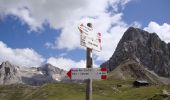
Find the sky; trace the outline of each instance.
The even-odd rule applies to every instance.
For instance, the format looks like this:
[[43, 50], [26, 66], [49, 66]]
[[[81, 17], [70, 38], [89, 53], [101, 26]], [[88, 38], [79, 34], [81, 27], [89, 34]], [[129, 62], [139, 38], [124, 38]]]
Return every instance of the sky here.
[[140, 28], [147, 31], [152, 33], [154, 32], [158, 34], [160, 38], [168, 43], [170, 40], [170, 1], [168, 0], [0, 0], [0, 63], [5, 61], [9, 61], [13, 64], [20, 66], [27, 67], [38, 67], [45, 63], [49, 63], [57, 67], [67, 70], [71, 68], [86, 68], [86, 48], [81, 46], [80, 45], [80, 33], [77, 26], [81, 23], [85, 24], [89, 22], [93, 24], [93, 29], [101, 33], [102, 45], [102, 51], [100, 52], [93, 50], [93, 67], [99, 67], [102, 63], [106, 61], [112, 56], [117, 45], [123, 34], [129, 27], [133, 27]]

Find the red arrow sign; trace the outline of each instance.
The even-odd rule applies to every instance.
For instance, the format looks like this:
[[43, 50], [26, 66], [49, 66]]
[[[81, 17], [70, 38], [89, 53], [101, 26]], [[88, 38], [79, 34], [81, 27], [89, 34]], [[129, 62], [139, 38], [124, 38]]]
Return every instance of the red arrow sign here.
[[72, 75], [72, 71], [70, 69], [67, 73], [67, 75], [71, 80]]
[[106, 79], [107, 77], [107, 68], [105, 67], [101, 67], [103, 68], [73, 68], [67, 72], [67, 75], [70, 79], [77, 80], [92, 79]]

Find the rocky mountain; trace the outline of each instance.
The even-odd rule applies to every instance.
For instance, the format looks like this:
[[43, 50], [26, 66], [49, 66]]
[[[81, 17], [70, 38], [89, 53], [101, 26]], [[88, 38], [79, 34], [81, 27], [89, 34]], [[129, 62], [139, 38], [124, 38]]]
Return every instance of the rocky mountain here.
[[[107, 66], [109, 70], [109, 71], [113, 71], [119, 66], [123, 64], [128, 63], [128, 61], [132, 61], [136, 63], [134, 63], [129, 65], [125, 65], [128, 66], [130, 69], [131, 67], [129, 66], [135, 66], [137, 67], [137, 65], [142, 66], [143, 66], [142, 70], [137, 72], [139, 73], [143, 71], [146, 71], [151, 74], [155, 76], [158, 75], [158, 77], [170, 78], [170, 43], [168, 43], [168, 44], [161, 40], [157, 34], [155, 33], [150, 33], [146, 31], [136, 28], [130, 27], [124, 34], [120, 41], [119, 42], [116, 49], [114, 53], [109, 60], [101, 65], [102, 66]], [[133, 73], [136, 73], [136, 71], [133, 71]], [[139, 69], [141, 69], [141, 67], [137, 68]], [[155, 73], [156, 75], [152, 74]]]
[[28, 67], [30, 68], [22, 67], [15, 66], [11, 64], [9, 63], [11, 62], [6, 61], [8, 62], [3, 62], [0, 66], [0, 84], [12, 84], [19, 83], [33, 85], [41, 85], [46, 83], [57, 82], [62, 81], [66, 74], [66, 71], [63, 70], [51, 65], [52, 64], [46, 64], [36, 68], [37, 67]]
[[41, 71], [45, 76], [49, 77], [49, 79], [61, 81], [62, 79], [66, 74], [66, 72], [62, 69], [56, 67], [50, 64], [44, 64], [46, 65], [42, 65], [42, 66], [38, 68], [38, 71]]
[[21, 80], [19, 68], [18, 66], [15, 66], [11, 64], [7, 61], [8, 62], [3, 62], [0, 66], [0, 84], [10, 84], [17, 83], [21, 83]]

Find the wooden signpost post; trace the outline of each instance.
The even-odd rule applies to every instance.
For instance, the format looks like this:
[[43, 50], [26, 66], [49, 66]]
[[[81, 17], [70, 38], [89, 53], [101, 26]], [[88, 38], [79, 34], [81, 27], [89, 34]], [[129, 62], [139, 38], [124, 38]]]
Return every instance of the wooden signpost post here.
[[78, 28], [80, 32], [80, 45], [86, 47], [87, 47], [86, 54], [86, 68], [75, 68], [70, 70], [67, 74], [70, 78], [70, 79], [77, 80], [86, 80], [86, 100], [92, 100], [92, 79], [106, 79], [107, 77], [107, 68], [95, 68], [91, 67], [93, 66], [92, 54], [92, 50], [101, 51], [102, 47], [101, 49], [101, 33], [95, 33], [93, 30], [92, 25], [91, 23], [87, 23], [87, 25], [81, 24], [78, 26]]

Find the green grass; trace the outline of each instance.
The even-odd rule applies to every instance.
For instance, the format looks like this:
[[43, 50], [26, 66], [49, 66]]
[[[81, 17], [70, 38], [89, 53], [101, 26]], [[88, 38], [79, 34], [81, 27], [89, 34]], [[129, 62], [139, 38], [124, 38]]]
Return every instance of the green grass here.
[[8, 85], [6, 86], [0, 86], [0, 100], [22, 100], [22, 98], [29, 94], [33, 91], [39, 88], [37, 86], [36, 88], [34, 87], [23, 85]]
[[[0, 100], [85, 100], [85, 84], [67, 83], [58, 83], [54, 84], [49, 84], [38, 87], [27, 86], [23, 85], [14, 85], [4, 86], [0, 86]], [[161, 90], [166, 89], [170, 91], [170, 89], [169, 87], [164, 85], [156, 86], [151, 86], [145, 87], [135, 88], [130, 84], [132, 84], [132, 80], [126, 81], [118, 80], [106, 79], [108, 80], [93, 81], [93, 100], [147, 100], [147, 99], [152, 97], [157, 98], [162, 98], [160, 97], [156, 97], [155, 94], [161, 93]], [[163, 99], [152, 99], [155, 100], [165, 100]]]

